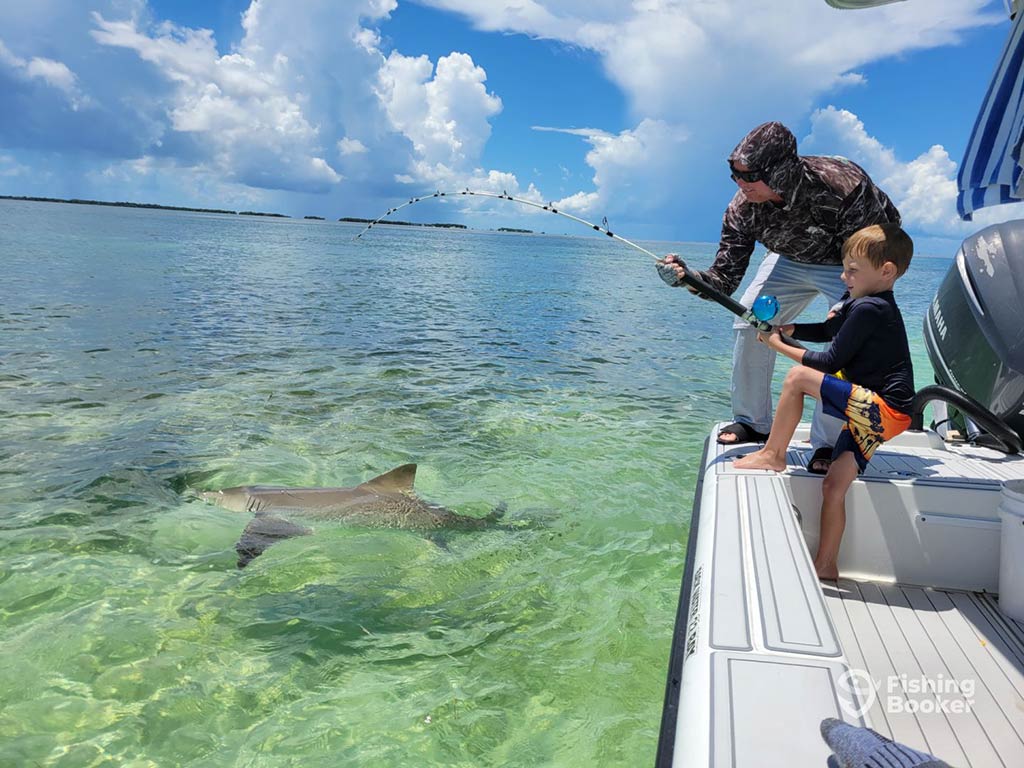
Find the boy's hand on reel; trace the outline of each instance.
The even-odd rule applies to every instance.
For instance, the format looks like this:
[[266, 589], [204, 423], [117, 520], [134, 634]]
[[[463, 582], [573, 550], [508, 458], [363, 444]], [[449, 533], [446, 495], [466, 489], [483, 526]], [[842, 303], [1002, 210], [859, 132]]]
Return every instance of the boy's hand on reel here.
[[781, 348], [792, 346], [800, 347], [800, 345], [795, 343], [787, 343], [786, 337], [791, 337], [794, 330], [794, 324], [783, 324], [785, 325], [776, 326], [769, 332], [758, 331], [758, 340], [770, 347], [777, 350]]

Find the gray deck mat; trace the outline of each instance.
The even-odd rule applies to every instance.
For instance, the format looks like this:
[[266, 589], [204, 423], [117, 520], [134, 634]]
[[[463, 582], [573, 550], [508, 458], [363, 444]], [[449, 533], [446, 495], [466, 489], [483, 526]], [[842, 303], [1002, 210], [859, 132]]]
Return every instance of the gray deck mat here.
[[[1024, 767], [1024, 625], [1004, 617], [992, 595], [840, 579], [837, 585], [823, 583], [826, 602], [851, 669], [865, 670], [879, 687], [878, 694], [868, 713], [874, 729], [912, 747], [933, 753], [953, 765], [975, 768]], [[917, 711], [908, 711], [907, 701], [917, 702]], [[893, 705], [890, 695], [903, 702]], [[925, 690], [906, 693], [916, 686]]]

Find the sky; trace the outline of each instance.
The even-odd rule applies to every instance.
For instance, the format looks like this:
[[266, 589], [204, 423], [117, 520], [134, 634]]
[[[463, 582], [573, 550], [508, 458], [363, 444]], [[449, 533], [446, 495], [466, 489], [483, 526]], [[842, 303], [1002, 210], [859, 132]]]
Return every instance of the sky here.
[[[907, 0], [866, 10], [838, 11], [821, 0], [146, 0], [0, 0], [0, 194], [118, 200], [320, 216], [373, 218], [416, 195], [469, 188], [549, 203], [638, 240], [717, 241], [723, 210], [735, 191], [724, 159], [748, 130], [767, 120], [781, 120], [795, 132], [802, 154], [844, 155], [861, 164], [898, 204], [907, 228], [926, 252], [951, 255], [960, 241], [985, 225], [1024, 215], [1021, 204], [982, 210], [967, 224], [956, 217], [956, 174], [973, 122], [1010, 27], [1003, 0]], [[570, 222], [504, 201], [464, 200], [432, 201], [402, 209], [403, 220], [460, 222], [479, 228], [512, 227], [585, 235]]]

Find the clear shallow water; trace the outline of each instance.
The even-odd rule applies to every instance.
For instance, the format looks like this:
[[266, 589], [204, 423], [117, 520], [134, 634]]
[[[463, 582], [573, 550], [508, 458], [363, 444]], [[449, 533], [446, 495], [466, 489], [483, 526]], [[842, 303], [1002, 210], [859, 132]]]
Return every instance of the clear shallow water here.
[[[710, 424], [729, 415], [730, 317], [715, 305], [663, 287], [645, 256], [601, 239], [381, 228], [355, 243], [353, 225], [3, 201], [0, 213], [0, 654], [0, 766], [636, 765], [653, 760], [697, 463]], [[193, 491], [241, 484], [352, 485], [407, 461], [419, 462], [419, 495], [465, 514], [482, 515], [503, 501], [514, 529], [459, 534], [444, 549], [416, 533], [318, 526], [317, 535], [280, 544], [239, 573], [232, 547], [248, 518], [196, 501]], [[918, 386], [931, 379], [920, 340], [920, 320], [948, 262], [919, 258], [897, 292], [918, 356]], [[698, 266], [709, 262], [714, 245], [658, 243], [652, 251], [678, 250]]]

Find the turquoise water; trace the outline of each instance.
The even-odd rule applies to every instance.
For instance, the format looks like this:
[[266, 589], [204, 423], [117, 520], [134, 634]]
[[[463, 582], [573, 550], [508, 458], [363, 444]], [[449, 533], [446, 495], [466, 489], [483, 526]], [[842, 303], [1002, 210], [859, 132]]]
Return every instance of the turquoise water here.
[[[0, 588], [0, 766], [601, 766], [649, 764], [653, 760], [697, 465], [710, 424], [729, 415], [730, 315], [658, 281], [647, 257], [603, 239], [381, 227], [354, 243], [357, 227], [340, 224], [3, 201], [0, 214]], [[319, 526], [316, 535], [279, 544], [243, 571], [236, 570], [233, 546], [247, 518], [195, 500], [194, 491], [242, 484], [353, 485], [410, 460], [419, 464], [418, 493], [464, 514], [481, 515], [505, 501], [510, 529], [458, 534], [444, 548], [413, 532]], [[918, 385], [928, 382], [919, 322], [948, 262], [920, 258], [898, 292], [919, 358]], [[652, 251], [678, 250], [699, 266], [709, 262], [714, 245], [656, 243]]]

